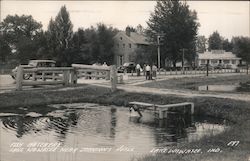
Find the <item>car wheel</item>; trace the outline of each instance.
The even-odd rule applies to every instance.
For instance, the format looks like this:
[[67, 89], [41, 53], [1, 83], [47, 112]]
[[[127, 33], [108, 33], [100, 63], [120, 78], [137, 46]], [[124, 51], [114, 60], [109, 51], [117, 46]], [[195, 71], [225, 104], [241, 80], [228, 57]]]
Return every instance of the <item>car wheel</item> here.
[[28, 80], [30, 78], [30, 74], [24, 74], [23, 77], [23, 79]]

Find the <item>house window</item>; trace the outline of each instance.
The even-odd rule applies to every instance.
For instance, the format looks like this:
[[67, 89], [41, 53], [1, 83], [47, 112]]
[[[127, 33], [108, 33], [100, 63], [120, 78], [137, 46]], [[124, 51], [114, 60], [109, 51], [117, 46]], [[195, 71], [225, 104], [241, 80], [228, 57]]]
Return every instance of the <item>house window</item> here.
[[236, 60], [232, 60], [232, 64], [236, 64]]
[[119, 44], [117, 44], [117, 48], [119, 48]]
[[133, 45], [129, 44], [129, 48], [133, 47], [131, 46]]
[[125, 44], [123, 44], [123, 48], [125, 48]]
[[122, 40], [122, 37], [120, 37], [120, 40]]
[[231, 62], [228, 60], [224, 60], [224, 62], [223, 60], [224, 64], [229, 64]]
[[201, 64], [205, 64], [207, 62], [205, 60], [201, 60]]
[[141, 45], [137, 44], [137, 48], [140, 48], [140, 46]]

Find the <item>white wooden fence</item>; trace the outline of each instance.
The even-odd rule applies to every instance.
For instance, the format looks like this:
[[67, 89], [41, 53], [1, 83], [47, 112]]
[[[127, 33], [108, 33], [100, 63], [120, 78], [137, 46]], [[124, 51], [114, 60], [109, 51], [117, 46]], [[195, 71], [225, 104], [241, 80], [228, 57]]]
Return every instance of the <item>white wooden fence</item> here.
[[[74, 83], [75, 79], [75, 73], [74, 68], [70, 67], [53, 67], [49, 68], [45, 67], [46, 68], [40, 68], [26, 69], [21, 66], [19, 66], [17, 70], [16, 81], [16, 88], [17, 90], [21, 90], [23, 86], [27, 86], [46, 85], [53, 85], [60, 84], [67, 85], [71, 83]], [[28, 77], [30, 79], [25, 79]]]
[[110, 80], [110, 67], [108, 66], [95, 66], [91, 65], [77, 64], [72, 64], [72, 68], [73, 66], [77, 72], [77, 74], [78, 78], [83, 77], [85, 77], [87, 79], [103, 79]]
[[110, 80], [111, 84], [111, 90], [114, 91], [118, 88], [116, 88], [117, 80], [117, 70], [115, 65], [109, 66], [96, 66], [92, 65], [76, 64], [72, 64], [72, 68], [73, 66], [76, 71], [77, 75], [77, 78], [84, 77], [86, 78], [84, 79], [103, 79]]
[[[82, 77], [94, 79], [103, 79], [110, 80], [111, 84], [111, 90], [114, 91], [116, 90], [117, 78], [117, 74], [116, 67], [114, 66], [96, 66], [80, 64], [72, 64], [72, 67], [62, 67], [30, 68], [32, 69], [25, 68], [20, 65], [17, 70], [16, 81], [16, 89], [18, 90], [22, 90], [22, 87], [25, 86], [47, 85], [56, 85], [60, 84], [64, 85], [75, 84], [77, 83], [77, 79]], [[25, 79], [28, 78], [30, 79]]]

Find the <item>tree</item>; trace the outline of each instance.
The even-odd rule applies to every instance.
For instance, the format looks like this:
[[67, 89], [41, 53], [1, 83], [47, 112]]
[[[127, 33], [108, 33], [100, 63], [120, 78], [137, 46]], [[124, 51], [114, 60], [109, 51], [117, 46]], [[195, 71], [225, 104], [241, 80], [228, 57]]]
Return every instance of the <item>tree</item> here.
[[135, 28], [131, 26], [127, 26], [125, 29], [125, 31], [134, 32], [136, 32], [136, 28]]
[[73, 25], [72, 25], [68, 11], [66, 10], [66, 6], [62, 6], [58, 14], [55, 19], [55, 23], [57, 31], [56, 35], [57, 41], [61, 50], [68, 49], [70, 46], [71, 48], [71, 42], [73, 34]]
[[196, 49], [198, 53], [204, 53], [206, 51], [207, 39], [206, 40], [205, 36], [201, 35], [203, 36], [198, 36], [197, 38], [196, 45]]
[[[73, 26], [70, 19], [70, 16], [66, 8], [66, 6], [62, 6], [60, 10], [55, 19], [56, 20], [51, 19], [48, 28], [47, 35], [48, 47], [51, 54], [52, 55], [54, 55], [54, 59], [62, 66], [68, 66], [72, 62], [67, 61], [71, 59], [67, 57], [73, 56], [72, 55], [72, 54], [73, 53], [69, 51], [72, 46], [73, 30], [72, 31]], [[71, 54], [67, 54], [70, 53], [71, 53]]]
[[156, 64], [157, 62], [157, 52], [154, 51], [158, 50], [156, 48], [156, 46], [151, 45], [151, 46], [146, 47], [148, 48], [140, 48], [136, 49], [135, 54], [136, 52], [135, 62], [136, 62], [143, 65], [144, 64], [151, 64], [149, 65]]
[[247, 62], [248, 65], [250, 62], [250, 38], [248, 37], [233, 37], [232, 39], [233, 49], [233, 53], [235, 53], [238, 57], [242, 58], [243, 61]]
[[5, 44], [5, 49], [9, 50], [7, 46], [9, 46], [11, 51], [17, 51], [14, 53], [18, 59], [19, 59], [21, 63], [24, 63], [31, 59], [29, 56], [35, 57], [37, 49], [38, 51], [38, 46], [35, 45], [35, 41], [37, 40], [37, 35], [42, 31], [42, 27], [41, 23], [38, 22], [33, 19], [32, 16], [23, 15], [21, 16], [16, 15], [14, 16], [8, 15], [3, 21], [0, 25], [0, 29], [2, 33]]
[[3, 62], [5, 62], [7, 58], [11, 51], [11, 50], [8, 44], [4, 39], [2, 35], [0, 35], [0, 60]]
[[226, 52], [232, 51], [233, 47], [231, 41], [230, 43], [228, 39], [223, 39], [222, 46], [223, 46], [223, 50], [228, 51]]
[[215, 31], [214, 33], [213, 31], [213, 34], [209, 36], [208, 43], [208, 49], [211, 50], [222, 50], [223, 48], [223, 37], [221, 37], [219, 33], [217, 32], [219, 31]]
[[140, 23], [138, 26], [137, 24], [136, 31], [137, 33], [142, 34], [146, 31], [145, 30]]
[[114, 55], [113, 47], [114, 45], [113, 37], [115, 36], [116, 32], [112, 27], [108, 27], [104, 24], [98, 24], [97, 26], [98, 44], [99, 48], [99, 52], [96, 58], [97, 58], [98, 62], [105, 62], [109, 64], [111, 64], [113, 63]]
[[147, 23], [148, 25], [148, 29], [147, 33], [151, 40], [151, 41], [156, 42], [157, 38], [157, 34], [163, 33], [162, 38], [163, 36], [163, 43], [161, 47], [161, 62], [164, 66], [165, 59], [171, 60], [174, 67], [177, 61], [182, 61], [182, 53], [180, 49], [185, 48], [191, 51], [189, 53], [185, 54], [185, 58], [190, 57], [186, 54], [195, 54], [195, 43], [198, 28], [199, 24], [197, 21], [197, 15], [195, 11], [191, 11], [186, 3], [178, 0], [176, 1], [167, 0], [165, 1], [157, 1], [157, 3], [154, 12], [150, 15], [150, 19]]

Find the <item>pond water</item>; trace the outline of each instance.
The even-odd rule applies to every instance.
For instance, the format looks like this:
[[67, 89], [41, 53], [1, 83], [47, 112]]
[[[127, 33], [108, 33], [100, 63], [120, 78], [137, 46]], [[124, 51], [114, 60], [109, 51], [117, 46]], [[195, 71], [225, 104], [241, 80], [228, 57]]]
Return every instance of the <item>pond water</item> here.
[[250, 82], [245, 83], [234, 84], [228, 85], [204, 85], [196, 87], [195, 86], [195, 90], [202, 91], [210, 91], [227, 92], [250, 92]]
[[[135, 157], [139, 157], [145, 154], [149, 154], [153, 148], [162, 147], [167, 147], [194, 141], [198, 140], [204, 137], [212, 136], [220, 133], [226, 130], [228, 126], [223, 124], [223, 120], [211, 119], [203, 117], [199, 118], [194, 118], [188, 115], [174, 113], [170, 113], [167, 119], [159, 120], [150, 112], [143, 112], [143, 117], [139, 118], [137, 113], [132, 113], [126, 108], [111, 106], [102, 106], [95, 104], [78, 103], [78, 104], [51, 105], [48, 107], [20, 108], [14, 111], [0, 111], [0, 161], [51, 161], [128, 161]], [[49, 146], [44, 143], [51, 143]], [[38, 148], [33, 153], [34, 148]]]

